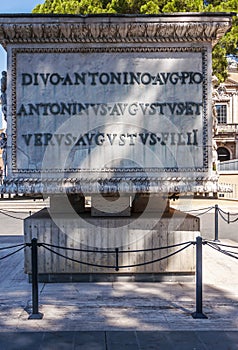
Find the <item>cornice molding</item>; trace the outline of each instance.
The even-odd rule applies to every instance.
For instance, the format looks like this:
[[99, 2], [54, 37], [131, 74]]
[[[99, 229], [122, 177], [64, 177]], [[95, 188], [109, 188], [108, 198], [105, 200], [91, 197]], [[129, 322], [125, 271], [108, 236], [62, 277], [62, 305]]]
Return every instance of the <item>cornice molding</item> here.
[[0, 18], [0, 42], [5, 47], [11, 43], [114, 43], [140, 43], [144, 42], [148, 43], [197, 42], [211, 42], [215, 44], [231, 26], [231, 16], [226, 16], [217, 18], [216, 15], [207, 17], [200, 14], [200, 17], [194, 15], [181, 17], [173, 16], [169, 16], [123, 17], [116, 16], [100, 17], [88, 17], [76, 16], [72, 17], [56, 16], [39, 17], [39, 16], [26, 17], [22, 16], [16, 17], [4, 17]]
[[[64, 178], [65, 179], [60, 178], [34, 179], [36, 178], [25, 179], [21, 178], [17, 179], [13, 178], [9, 179], [5, 179], [3, 184], [0, 189], [2, 193], [30, 193], [34, 194], [41, 193], [49, 194], [54, 193], [88, 193], [86, 194], [95, 193], [137, 193], [145, 192], [156, 193], [160, 193], [209, 192], [217, 192], [219, 189], [219, 185], [217, 182], [217, 176], [206, 176], [202, 175], [199, 177], [181, 178], [176, 176], [170, 179], [156, 178], [133, 178], [117, 179], [113, 178], [109, 179], [94, 179]], [[231, 191], [229, 187], [223, 189], [223, 191], [227, 192]]]

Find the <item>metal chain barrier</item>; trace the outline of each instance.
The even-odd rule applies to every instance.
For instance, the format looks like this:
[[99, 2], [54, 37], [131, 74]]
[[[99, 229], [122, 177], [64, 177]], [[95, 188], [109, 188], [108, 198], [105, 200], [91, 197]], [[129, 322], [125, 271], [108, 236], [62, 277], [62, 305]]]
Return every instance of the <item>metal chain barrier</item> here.
[[134, 253], [153, 251], [164, 249], [168, 249], [180, 246], [184, 246], [176, 251], [161, 258], [153, 260], [146, 262], [130, 265], [123, 265], [119, 266], [118, 264], [112, 265], [103, 265], [90, 263], [77, 260], [66, 256], [60, 253], [55, 251], [48, 247], [53, 245], [50, 245], [42, 243], [39, 243], [38, 246], [41, 246], [52, 253], [71, 261], [81, 264], [89, 266], [104, 268], [114, 269], [119, 272], [119, 269], [136, 267], [155, 263], [168, 258], [176, 254], [177, 254], [192, 245], [196, 243], [194, 242], [188, 241], [190, 242], [186, 242], [178, 244], [165, 247], [155, 248], [140, 250], [128, 250], [122, 251], [124, 250], [119, 250], [119, 248], [115, 248], [115, 250], [103, 250], [99, 251], [99, 250], [76, 249], [58, 246], [52, 246], [61, 249], [77, 251], [84, 252], [88, 253], [89, 252], [97, 254], [98, 253], [102, 253], [115, 254], [115, 261], [119, 261], [118, 260], [119, 253], [129, 253], [136, 252]]
[[28, 245], [24, 243], [20, 243], [22, 244], [11, 245], [13, 246], [0, 247], [0, 251], [3, 250], [11, 249], [14, 248], [22, 246], [26, 247]]
[[[198, 217], [206, 214], [212, 210], [215, 209], [215, 217], [216, 215], [216, 208], [218, 211], [218, 213], [223, 220], [228, 223], [228, 224], [233, 223], [238, 221], [238, 213], [232, 213], [223, 211], [222, 209], [217, 206], [219, 205], [214, 205], [216, 206], [212, 206], [198, 209], [189, 210], [185, 210], [186, 213], [193, 213]], [[0, 214], [19, 220], [24, 220], [24, 218], [22, 218], [15, 216], [9, 213], [17, 213], [19, 212], [4, 209], [0, 209]], [[232, 216], [236, 216], [236, 218], [235, 219], [231, 219]], [[215, 237], [215, 240], [218, 240], [218, 238]], [[31, 212], [29, 212], [29, 215], [31, 215]], [[223, 215], [227, 215], [227, 219], [225, 216]]]
[[[54, 245], [46, 243], [40, 243], [39, 244], [45, 246], [43, 247], [48, 247], [61, 249], [74, 251], [92, 253], [115, 253], [115, 250], [108, 249], [100, 250], [96, 249], [92, 250], [88, 249], [81, 249], [65, 247], [57, 245]], [[146, 249], [126, 250], [120, 250], [121, 253], [129, 253], [146, 252], [160, 250], [177, 247], [191, 243], [191, 241], [187, 241], [187, 242], [180, 243], [163, 247], [152, 248]]]
[[11, 256], [24, 249], [27, 245], [25, 244], [20, 244], [16, 245], [4, 247], [2, 247], [1, 246], [0, 251], [5, 250], [7, 250], [19, 247], [21, 248], [19, 248], [13, 252], [10, 253], [4, 256], [0, 257], [0, 260], [2, 260]]
[[[196, 245], [196, 311], [191, 316], [196, 319], [205, 319], [208, 317], [203, 313], [202, 298], [202, 248], [204, 244], [219, 252], [233, 258], [238, 259], [238, 246], [218, 243], [213, 241], [203, 240], [201, 236], [197, 236], [196, 241], [189, 241], [169, 246], [147, 249], [142, 250], [142, 249], [130, 251], [128, 250], [119, 250], [119, 248], [105, 250], [77, 249], [42, 243], [38, 243], [36, 238], [32, 239], [31, 243], [20, 244], [3, 247], [0, 248], [0, 251], [17, 248], [16, 250], [0, 258], [0, 260], [7, 258], [28, 247], [31, 247], [32, 274], [32, 313], [29, 317], [29, 319], [43, 319], [43, 314], [39, 312], [38, 289], [38, 248], [41, 247], [53, 253], [71, 261], [81, 264], [98, 267], [107, 268], [112, 268], [118, 271], [123, 268], [141, 266], [154, 263], [170, 257], [181, 252], [192, 245]], [[50, 248], [56, 248], [58, 249], [85, 252], [115, 254], [115, 265], [107, 265], [93, 264], [73, 259], [55, 251]], [[125, 265], [120, 266], [118, 262], [119, 260], [119, 254], [134, 252], [136, 253], [144, 251], [156, 251], [166, 249], [176, 248], [180, 248], [175, 251], [163, 257], [138, 264], [123, 266]]]
[[0, 211], [9, 213], [13, 213], [17, 214], [20, 212], [18, 211], [10, 210], [3, 208], [5, 209], [1, 208], [3, 209], [0, 209]]
[[[149, 251], [180, 247], [178, 250], [161, 258], [138, 264], [124, 266], [120, 266], [118, 262], [119, 253], [129, 253], [128, 249], [124, 251], [117, 248], [114, 250], [110, 249], [106, 250], [97, 250], [77, 249], [47, 244], [37, 243], [37, 239], [33, 239], [32, 243], [28, 243], [27, 246], [32, 247], [32, 290], [33, 308], [33, 312], [28, 319], [40, 319], [44, 316], [38, 310], [38, 282], [37, 259], [37, 247], [42, 247], [68, 260], [92, 266], [106, 268], [113, 268], [117, 271], [122, 268], [140, 266], [157, 262], [177, 254], [192, 245], [196, 245], [196, 311], [191, 314], [194, 319], [207, 319], [207, 315], [203, 313], [203, 297], [202, 268], [202, 247], [206, 244], [212, 248], [220, 252], [236, 259], [238, 259], [238, 246], [228, 245], [223, 244], [212, 241], [203, 240], [201, 236], [197, 236], [196, 241], [189, 241], [165, 247], [154, 248], [142, 250], [134, 250], [134, 252]], [[106, 265], [93, 264], [80, 261], [68, 257], [55, 251], [50, 248], [55, 248], [67, 250], [73, 250], [83, 252], [105, 253], [111, 254], [115, 254], [115, 265], [112, 266]], [[226, 250], [223, 248], [233, 249], [237, 249], [237, 251]]]
[[[207, 241], [206, 240], [206, 244], [213, 249], [225, 255], [229, 256], [233, 258], [238, 259], [238, 246], [228, 245], [223, 244], [215, 242]], [[237, 251], [232, 251], [224, 249], [222, 247], [234, 249], [237, 249]]]
[[216, 207], [212, 206], [210, 207], [209, 207], [198, 209], [191, 210], [187, 211], [186, 209], [186, 213], [194, 213], [202, 211], [202, 212], [194, 215], [199, 216], [201, 216], [209, 212]]
[[[238, 221], [238, 215], [237, 213], [233, 214], [228, 212], [223, 211], [220, 207], [219, 210], [219, 214], [223, 220], [229, 224]], [[237, 218], [233, 219], [229, 218], [232, 216], [237, 216]], [[223, 215], [227, 215], [227, 219], [225, 216]]]
[[[29, 319], [42, 319], [43, 314], [39, 312], [38, 295], [38, 247], [42, 247], [47, 250], [65, 259], [81, 264], [95, 267], [108, 268], [112, 268], [119, 272], [119, 269], [133, 267], [141, 266], [154, 263], [168, 258], [186, 249], [190, 246], [197, 243], [194, 241], [189, 241], [185, 242], [164, 247], [153, 248], [149, 249], [130, 250], [119, 250], [119, 248], [104, 250], [78, 249], [71, 248], [54, 245], [43, 243], [38, 243], [36, 238], [33, 238], [31, 242], [26, 244], [27, 247], [31, 247], [32, 252], [31, 256], [32, 256], [32, 300], [33, 302], [32, 313], [29, 317]], [[97, 254], [100, 253], [104, 254], [106, 253], [111, 254], [115, 254], [115, 265], [106, 265], [96, 264], [80, 261], [66, 256], [60, 253], [53, 250], [52, 248], [75, 251], [84, 252], [88, 253], [89, 252]], [[176, 248], [179, 247], [179, 249], [163, 257], [146, 262], [130, 265], [119, 265], [119, 254], [131, 252], [139, 253], [143, 252], [152, 251], [156, 251], [166, 249]]]
[[[218, 229], [219, 231], [218, 225], [219, 227], [219, 215], [226, 223], [230, 224], [234, 223], [238, 221], [238, 213], [234, 213], [226, 212], [223, 210], [216, 204], [217, 205], [209, 207], [198, 209], [197, 209], [186, 211], [188, 213], [194, 213], [194, 215], [199, 216], [201, 216], [208, 213], [209, 212], [213, 209], [215, 209], [214, 220], [215, 237], [214, 240], [215, 242], [219, 242], [218, 236], [219, 234]], [[198, 212], [197, 214], [195, 213]], [[236, 218], [231, 218], [234, 217]]]
[[[232, 223], [238, 221], [238, 213], [234, 213], [226, 212], [220, 208], [219, 209], [218, 205], [213, 206], [204, 208], [189, 210], [185, 210], [186, 213], [195, 213], [194, 215], [199, 216], [201, 216], [209, 212], [213, 209], [215, 209], [217, 208], [219, 213], [223, 220], [227, 222], [228, 223]], [[236, 216], [236, 218], [231, 220], [231, 219], [229, 218], [233, 216]], [[196, 215], [196, 212], [202, 212], [197, 214]], [[224, 215], [227, 215], [227, 217], [226, 219]]]
[[18, 220], [22, 220], [23, 222], [24, 218], [20, 218], [13, 215], [9, 214], [10, 211], [6, 212], [8, 210], [2, 210], [1, 208], [0, 213], [11, 218], [17, 219]]

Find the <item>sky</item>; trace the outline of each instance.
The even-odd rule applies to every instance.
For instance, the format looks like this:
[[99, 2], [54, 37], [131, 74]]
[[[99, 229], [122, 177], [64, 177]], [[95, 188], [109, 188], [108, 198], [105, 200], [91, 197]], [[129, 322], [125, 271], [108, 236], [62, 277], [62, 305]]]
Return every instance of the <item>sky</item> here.
[[[5, 14], [10, 13], [31, 13], [34, 7], [38, 4], [44, 3], [44, 0], [4, 0], [6, 1], [1, 1], [0, 10], [0, 17], [3, 12]], [[0, 49], [0, 72], [1, 72], [6, 69], [6, 55], [5, 51], [1, 46]]]

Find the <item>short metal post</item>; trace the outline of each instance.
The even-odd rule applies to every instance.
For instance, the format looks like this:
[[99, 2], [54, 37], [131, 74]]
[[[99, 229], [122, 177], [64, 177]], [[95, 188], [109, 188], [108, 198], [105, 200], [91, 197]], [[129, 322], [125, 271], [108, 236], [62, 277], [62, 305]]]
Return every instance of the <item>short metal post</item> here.
[[115, 248], [115, 252], [116, 256], [115, 255], [116, 261], [116, 265], [115, 270], [118, 271], [119, 271], [119, 249], [117, 248]]
[[28, 319], [42, 319], [44, 314], [40, 313], [39, 314], [38, 299], [38, 255], [37, 246], [38, 248], [37, 239], [33, 238], [31, 242], [31, 251], [32, 271], [32, 313], [29, 317]]
[[207, 319], [207, 316], [203, 313], [202, 308], [202, 245], [203, 245], [202, 241], [202, 237], [198, 236], [196, 239], [196, 312], [192, 313], [192, 317], [195, 319]]
[[218, 235], [218, 220], [219, 208], [217, 204], [215, 206], [215, 238], [214, 240], [215, 242], [219, 242]]

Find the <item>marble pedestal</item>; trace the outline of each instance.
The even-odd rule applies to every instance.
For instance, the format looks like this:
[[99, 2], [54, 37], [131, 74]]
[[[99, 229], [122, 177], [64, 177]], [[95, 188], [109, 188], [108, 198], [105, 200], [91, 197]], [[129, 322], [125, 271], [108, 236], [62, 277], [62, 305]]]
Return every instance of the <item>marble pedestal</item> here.
[[[163, 212], [158, 210], [157, 212], [132, 213], [130, 217], [92, 217], [89, 211], [75, 215], [71, 213], [50, 212], [46, 208], [25, 219], [24, 226], [25, 242], [31, 242], [31, 238], [37, 238], [39, 243], [45, 243], [72, 249], [90, 250], [88, 252], [51, 248], [56, 252], [61, 254], [71, 259], [83, 262], [79, 263], [64, 258], [49, 251], [43, 247], [38, 248], [38, 258], [39, 280], [43, 282], [101, 281], [119, 281], [123, 280], [140, 281], [173, 281], [190, 280], [194, 278], [195, 270], [195, 246], [191, 246], [181, 252], [166, 259], [152, 263], [148, 263], [170, 254], [183, 247], [168, 248], [152, 251], [148, 249], [169, 246], [194, 240], [199, 233], [199, 219], [195, 217], [170, 208]], [[31, 276], [31, 248], [25, 250], [25, 273]], [[109, 266], [116, 266], [116, 255], [113, 251], [119, 248], [118, 265], [122, 266], [137, 265], [133, 267], [120, 268], [118, 272], [113, 268], [92, 266], [87, 264]], [[114, 253], [107, 254], [108, 249]], [[127, 253], [120, 253], [123, 249]], [[133, 250], [142, 250], [137, 253]]]

